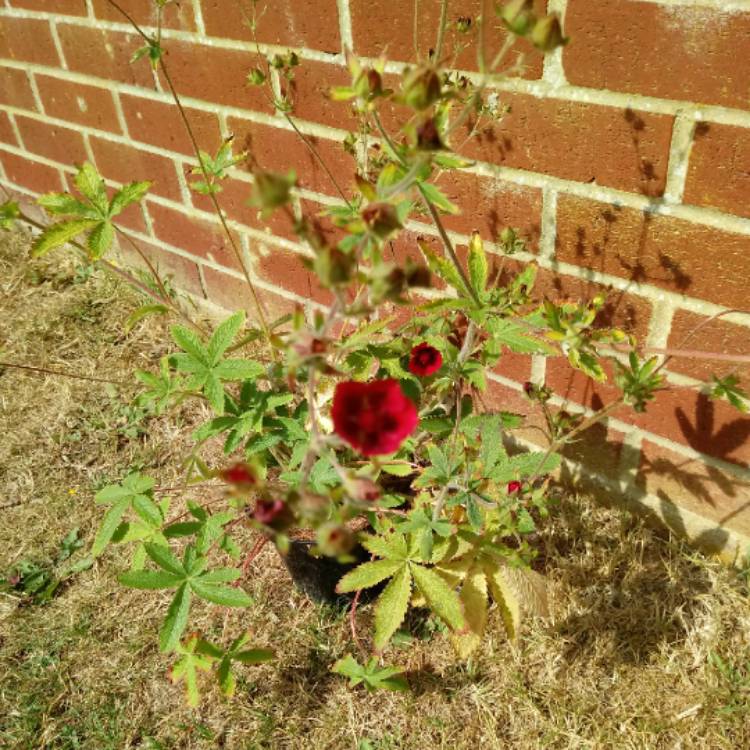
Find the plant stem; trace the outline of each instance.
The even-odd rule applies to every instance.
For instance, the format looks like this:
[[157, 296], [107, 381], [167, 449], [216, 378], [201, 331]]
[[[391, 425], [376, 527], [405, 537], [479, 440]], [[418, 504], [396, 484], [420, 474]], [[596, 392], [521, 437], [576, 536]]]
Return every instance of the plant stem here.
[[25, 365], [3, 361], [0, 361], [0, 369], [5, 368], [11, 368], [69, 378], [88, 381], [98, 382], [123, 386], [129, 385], [122, 381], [77, 374], [40, 367]]
[[447, 18], [448, 0], [442, 0], [441, 4], [440, 15], [437, 33], [437, 38], [433, 58], [434, 61], [439, 61], [441, 57]]

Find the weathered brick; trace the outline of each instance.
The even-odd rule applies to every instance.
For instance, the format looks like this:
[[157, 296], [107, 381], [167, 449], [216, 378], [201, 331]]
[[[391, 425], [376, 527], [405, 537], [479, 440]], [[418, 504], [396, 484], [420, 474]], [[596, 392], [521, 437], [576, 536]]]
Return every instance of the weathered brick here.
[[494, 178], [483, 177], [467, 172], [453, 171], [440, 178], [435, 184], [454, 202], [462, 209], [460, 214], [443, 216], [443, 222], [449, 230], [469, 235], [474, 230], [479, 231], [484, 239], [491, 240], [497, 239], [504, 228], [512, 227], [527, 241], [529, 250], [537, 250], [540, 234], [542, 202], [541, 190], [516, 185]]
[[[162, 27], [180, 29], [186, 31], [195, 31], [196, 27], [192, 3], [185, 0], [166, 4], [162, 11]], [[136, 23], [142, 26], [155, 26], [157, 19], [157, 4], [152, 0], [121, 0], [118, 4], [131, 16]], [[98, 19], [129, 24], [129, 21], [123, 15], [106, 0], [93, 0], [94, 14]]]
[[1, 142], [15, 146], [19, 146], [9, 116], [5, 111], [0, 111], [0, 140]]
[[102, 130], [117, 133], [121, 132], [110, 89], [86, 85], [49, 76], [37, 75], [36, 80], [40, 95], [46, 114], [61, 119]]
[[[472, 158], [504, 166], [548, 174], [565, 179], [601, 185], [656, 196], [664, 192], [673, 120], [671, 116], [640, 112], [627, 109], [554, 99], [540, 99], [527, 95], [502, 93], [500, 101], [511, 109], [499, 122], [480, 125], [473, 137], [460, 150], [462, 154]], [[474, 123], [469, 121], [463, 130], [467, 135]]]
[[58, 33], [64, 54], [70, 70], [104, 79], [150, 88], [154, 88], [154, 78], [147, 60], [142, 59], [133, 63], [130, 62], [134, 52], [143, 46], [143, 41], [137, 34], [98, 29], [66, 24], [58, 24]]
[[351, 102], [331, 100], [329, 93], [332, 86], [348, 86], [351, 82], [351, 76], [346, 68], [336, 65], [316, 61], [304, 60], [294, 71], [294, 76], [291, 81], [281, 80], [281, 90], [291, 100], [293, 107], [293, 115], [297, 118], [307, 120], [342, 129], [353, 130], [357, 129], [357, 121], [352, 112]]
[[[175, 151], [192, 156], [194, 152], [193, 147], [176, 105], [171, 102], [167, 103], [121, 93], [120, 98], [124, 115], [130, 136], [135, 140], [171, 151]], [[213, 154], [221, 144], [221, 135], [218, 121], [215, 114], [185, 106], [185, 112], [197, 141], [199, 148]]]
[[0, 159], [8, 179], [20, 187], [25, 187], [39, 194], [53, 191], [59, 191], [62, 186], [58, 170], [41, 163], [0, 150]]
[[750, 536], [750, 483], [728, 472], [673, 452], [645, 440], [642, 449], [638, 484], [643, 490], [700, 515], [728, 529]]
[[[183, 249], [200, 258], [206, 259], [234, 270], [240, 270], [240, 265], [229, 242], [219, 223], [196, 218], [176, 210], [149, 201], [147, 207], [157, 238], [177, 248]], [[235, 243], [238, 241], [235, 234]]]
[[531, 377], [531, 373], [532, 359], [531, 355], [519, 354], [506, 349], [501, 356], [500, 360], [491, 370], [498, 375], [520, 383], [528, 381]]
[[40, 155], [64, 165], [82, 164], [87, 158], [83, 138], [80, 132], [72, 129], [49, 124], [32, 118], [18, 115], [16, 121], [24, 144], [27, 150]]
[[557, 259], [635, 281], [646, 282], [662, 288], [728, 306], [745, 308], [747, 300], [747, 280], [750, 276], [750, 236], [732, 233], [674, 218], [607, 204], [567, 195], [558, 195]]
[[[246, 79], [249, 70], [258, 64], [259, 57], [252, 52], [215, 47], [179, 40], [171, 40], [165, 47], [165, 61], [171, 78], [178, 94], [214, 103], [222, 104], [244, 109], [271, 112], [272, 108], [263, 92], [257, 87], [249, 85]], [[166, 82], [161, 74], [163, 89], [168, 90]]]
[[[377, 57], [384, 53], [387, 58], [407, 62], [416, 60], [413, 37], [415, 9], [419, 15], [417, 27], [417, 41], [419, 57], [425, 59], [436, 43], [441, 0], [421, 0], [417, 3], [394, 4], [388, 0], [351, 0], [350, 4], [355, 53], [359, 55]], [[476, 33], [460, 34], [455, 27], [459, 17], [470, 17], [475, 28], [482, 6], [482, 0], [469, 0], [461, 3], [449, 4], [446, 30], [442, 57], [446, 64], [459, 69], [478, 70], [476, 51]], [[523, 78], [540, 78], [542, 71], [542, 55], [524, 40], [519, 40], [500, 68], [504, 71], [519, 53], [523, 53], [525, 66]], [[491, 61], [504, 42], [505, 33], [499, 21], [491, 13], [490, 22], [483, 28], [487, 63]], [[545, 12], [547, 0], [535, 0], [535, 10], [540, 14]]]
[[2, 16], [0, 20], [0, 57], [26, 62], [57, 67], [60, 63], [48, 21], [37, 19], [27, 19]]
[[255, 268], [257, 276], [267, 283], [289, 291], [303, 298], [312, 300], [318, 303], [327, 305], [332, 302], [333, 296], [328, 290], [321, 288], [315, 276], [304, 265], [301, 256], [289, 249], [269, 245], [265, 248], [261, 248], [260, 244], [256, 242], [254, 247], [260, 251], [255, 261]]
[[[204, 297], [197, 264], [193, 261], [153, 244], [138, 240], [138, 247], [156, 269], [161, 279], [171, 281], [176, 287], [200, 298]], [[128, 262], [136, 267], [147, 270], [147, 265], [139, 254], [130, 246], [126, 243], [122, 243], [122, 251]]]
[[[313, 191], [334, 196], [338, 195], [330, 178], [317, 160], [295, 132], [263, 125], [241, 118], [231, 117], [228, 122], [229, 130], [236, 135], [237, 150], [248, 150], [258, 167], [263, 170], [287, 173], [290, 168], [295, 170], [299, 185]], [[356, 165], [353, 158], [344, 151], [342, 145], [334, 141], [310, 136], [306, 136], [316, 149], [345, 192], [351, 193]]]
[[0, 66], [0, 103], [6, 104], [28, 110], [36, 111], [36, 106], [27, 73], [22, 70]]
[[[679, 310], [674, 315], [668, 343], [668, 347], [747, 356], [750, 351], [750, 328], [732, 323], [720, 318], [708, 322], [708, 318], [687, 311]], [[715, 360], [702, 360], [687, 356], [672, 359], [667, 367], [670, 370], [708, 381], [713, 373], [719, 376], [735, 373], [741, 377], [745, 386], [750, 385], [750, 364], [726, 362]]]
[[124, 184], [138, 180], [149, 180], [153, 182], [151, 192], [178, 202], [182, 200], [176, 169], [176, 164], [170, 159], [138, 149], [132, 146], [93, 136], [90, 140], [97, 166], [104, 177]]
[[740, 216], [750, 217], [750, 133], [750, 129], [710, 123], [700, 123], [696, 128], [693, 146], [691, 152], [683, 202], [713, 207]]
[[570, 83], [589, 87], [743, 108], [747, 106], [750, 71], [750, 12], [723, 13], [720, 9], [617, 0], [569, 0], [566, 16], [566, 32], [572, 37], [563, 54], [565, 71]]
[[56, 14], [74, 16], [86, 16], [88, 12], [86, 5], [86, 0], [11, 0], [10, 5], [14, 8], [25, 9], [37, 11], [52, 11]]
[[[697, 451], [729, 462], [746, 465], [750, 459], [750, 417], [739, 412], [725, 402], [712, 400], [704, 394], [685, 387], [670, 386], [667, 390], [659, 391], [644, 413], [636, 413], [631, 407], [624, 405], [611, 412], [613, 417], [658, 435], [688, 446]], [[595, 383], [578, 371], [557, 364], [563, 360], [554, 360], [554, 366], [547, 368], [547, 382], [559, 396], [597, 410], [616, 399], [620, 393], [610, 380], [603, 384]], [[607, 371], [611, 376], [612, 368], [608, 366]]]
[[[338, 28], [338, 13], [336, 0], [308, 0], [304, 4], [293, 0], [278, 0], [274, 3], [257, 7], [255, 39], [261, 43], [292, 47], [304, 47], [336, 54], [342, 51]], [[202, 0], [202, 10], [207, 35], [215, 37], [239, 39], [250, 41], [253, 37], [250, 27], [253, 18], [251, 3], [227, 3], [223, 0]]]

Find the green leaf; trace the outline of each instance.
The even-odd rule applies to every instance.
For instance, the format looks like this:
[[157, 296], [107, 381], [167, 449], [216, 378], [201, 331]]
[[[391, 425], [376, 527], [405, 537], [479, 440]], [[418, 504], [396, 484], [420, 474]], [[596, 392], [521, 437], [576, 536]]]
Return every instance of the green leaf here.
[[[148, 316], [156, 314], [163, 315], [169, 313], [169, 308], [161, 304], [148, 304], [140, 307], [130, 314], [126, 320], [124, 326], [124, 331], [126, 335], [134, 328], [136, 324]], [[158, 382], [158, 378], [154, 380]]]
[[238, 359], [230, 359], [222, 362], [215, 366], [212, 371], [216, 376], [222, 380], [232, 381], [247, 380], [254, 380], [265, 372], [265, 367], [260, 363], [253, 361]]
[[32, 253], [35, 257], [39, 257], [54, 249], [64, 245], [81, 233], [100, 223], [95, 220], [72, 220], [51, 225], [46, 229], [37, 237], [32, 246]]
[[203, 365], [208, 365], [208, 354], [199, 338], [194, 332], [187, 328], [179, 325], [176, 325], [171, 328], [171, 333], [174, 340], [181, 349], [186, 352]]
[[16, 220], [20, 218], [20, 209], [18, 203], [14, 201], [6, 201], [0, 205], [0, 229], [9, 230], [13, 229]]
[[499, 484], [503, 484], [514, 479], [530, 477], [535, 474], [546, 475], [556, 470], [561, 465], [561, 455], [554, 453], [550, 454], [545, 457], [544, 453], [538, 452], [536, 453], [525, 453], [512, 456], [495, 467], [491, 475], [491, 480]]
[[371, 587], [390, 577], [405, 563], [401, 560], [389, 560], [385, 559], [363, 563], [345, 575], [336, 586], [337, 593], [345, 593]]
[[232, 655], [232, 660], [247, 664], [257, 664], [274, 660], [275, 659], [275, 655], [273, 651], [266, 649], [248, 649]]
[[392, 461], [390, 462], [383, 462], [379, 465], [381, 470], [390, 475], [401, 477], [408, 476], [414, 472], [414, 468], [411, 463], [405, 462]]
[[50, 213], [58, 215], [74, 215], [80, 218], [93, 219], [97, 217], [90, 206], [80, 201], [73, 196], [67, 193], [49, 193], [39, 197], [36, 202]]
[[475, 291], [481, 296], [485, 290], [487, 282], [489, 269], [487, 257], [483, 247], [483, 243], [481, 237], [478, 232], [473, 232], [469, 244], [468, 262], [469, 274], [471, 282]]
[[370, 552], [375, 555], [386, 558], [402, 561], [406, 560], [407, 554], [407, 547], [406, 540], [403, 534], [398, 534], [394, 533], [387, 536], [362, 535], [361, 544]]
[[84, 162], [75, 175], [74, 181], [79, 192], [103, 213], [107, 210], [108, 204], [104, 182], [93, 165], [88, 162]]
[[450, 261], [435, 254], [427, 244], [423, 242], [417, 242], [431, 271], [442, 278], [446, 282], [461, 294], [469, 294], [463, 282], [459, 273]]
[[457, 630], [464, 628], [466, 624], [460, 600], [457, 593], [451, 588], [439, 574], [432, 569], [414, 564], [411, 569], [415, 582], [432, 610], [452, 629]]
[[529, 354], [535, 353], [553, 355], [557, 353], [556, 348], [545, 341], [530, 334], [528, 328], [510, 319], [504, 318], [490, 317], [487, 322], [487, 328], [495, 342], [516, 353]]
[[241, 577], [241, 571], [234, 568], [218, 568], [201, 575], [200, 580], [204, 583], [216, 584], [217, 583], [226, 583], [235, 581]]
[[[113, 536], [119, 525], [123, 515], [130, 505], [130, 496], [127, 495], [116, 500], [114, 505], [107, 511], [95, 539], [91, 552], [93, 557], [100, 555]], [[101, 494], [99, 492], [97, 499]]]
[[247, 607], [253, 605], [253, 599], [245, 592], [238, 588], [210, 583], [204, 582], [202, 578], [195, 578], [190, 580], [190, 585], [192, 589], [197, 595], [206, 600], [215, 604], [232, 607]]
[[452, 214], [458, 214], [459, 210], [458, 206], [450, 201], [445, 194], [434, 185], [434, 184], [423, 182], [419, 186], [420, 190], [427, 199], [439, 209], [445, 213]]
[[244, 323], [245, 315], [244, 310], [234, 314], [220, 324], [214, 332], [208, 344], [208, 361], [210, 365], [215, 365], [226, 350], [229, 347]]
[[153, 527], [160, 527], [164, 520], [161, 512], [155, 502], [146, 495], [141, 494], [134, 497], [132, 502], [133, 508], [138, 515], [149, 525]]
[[144, 545], [148, 555], [155, 563], [165, 570], [175, 575], [183, 577], [186, 575], [185, 568], [172, 553], [168, 547], [161, 545], [151, 543]]
[[177, 590], [168, 610], [167, 615], [159, 634], [159, 647], [162, 652], [167, 652], [175, 650], [180, 638], [186, 627], [189, 614], [191, 594], [187, 583], [183, 583]]
[[109, 206], [109, 213], [110, 217], [117, 215], [125, 208], [132, 203], [140, 201], [151, 187], [152, 183], [149, 181], [131, 182], [124, 186], [113, 196]]
[[151, 590], [160, 589], [172, 588], [179, 584], [183, 581], [183, 577], [164, 571], [131, 570], [123, 573], [118, 576], [118, 581], [122, 584], [131, 588]]
[[382, 651], [392, 636], [402, 623], [407, 611], [411, 592], [412, 580], [409, 565], [403, 564], [381, 594], [375, 606], [375, 627], [374, 644], [376, 651]]
[[224, 388], [219, 379], [211, 371], [206, 378], [204, 386], [204, 392], [209, 403], [217, 414], [222, 414], [224, 410], [225, 396]]

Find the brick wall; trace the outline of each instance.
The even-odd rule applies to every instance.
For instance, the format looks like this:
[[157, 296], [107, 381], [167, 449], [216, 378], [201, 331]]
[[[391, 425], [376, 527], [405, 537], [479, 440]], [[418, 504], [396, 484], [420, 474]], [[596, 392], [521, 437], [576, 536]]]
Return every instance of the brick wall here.
[[[519, 258], [539, 262], [542, 288], [549, 294], [576, 298], [607, 290], [607, 317], [637, 332], [650, 347], [676, 347], [697, 324], [728, 309], [750, 309], [750, 2], [742, 0], [538, 0], [538, 9], [560, 12], [572, 43], [544, 59], [528, 49], [524, 71], [497, 86], [498, 99], [512, 109], [501, 125], [483, 129], [463, 150], [477, 165], [441, 185], [465, 210], [446, 222], [458, 247], [476, 227], [487, 237], [509, 223], [528, 239], [529, 252]], [[74, 162], [93, 161], [112, 185], [141, 177], [156, 180], [143, 211], [131, 210], [123, 219], [148, 251], [191, 292], [232, 308], [247, 304], [242, 275], [205, 199], [189, 191], [185, 172], [193, 165], [189, 142], [162, 80], [144, 63], [128, 64], [140, 40], [105, 0], [0, 0], [0, 183], [23, 197], [67, 187]], [[750, 366], [695, 358], [673, 360], [669, 385], [644, 416], [622, 410], [570, 449], [567, 468], [711, 546], [733, 549], [750, 541], [750, 420], [695, 390], [680, 388], [708, 375], [736, 370], [748, 378]], [[211, 151], [229, 131], [270, 171], [295, 166], [300, 179], [296, 210], [312, 211], [335, 200], [334, 186], [287, 124], [244, 79], [257, 57], [241, 13], [242, 0], [181, 0], [166, 7], [163, 38], [170, 70], [204, 149]], [[275, 0], [261, 19], [257, 31], [262, 55], [292, 45], [303, 61], [295, 82], [295, 119], [343, 182], [351, 181], [353, 163], [338, 145], [354, 122], [346, 106], [320, 97], [328, 86], [348, 82], [342, 50], [374, 58], [386, 49], [391, 74], [412, 56], [413, 0]], [[298, 260], [306, 252], [281, 218], [262, 223], [245, 204], [251, 177], [237, 169], [219, 197], [267, 305], [276, 312], [298, 301], [327, 302]], [[556, 360], [505, 358], [493, 376], [492, 401], [527, 412], [518, 381], [544, 378], [572, 408], [597, 408], [613, 389], [605, 385], [595, 389]], [[750, 315], [734, 311], [710, 323], [691, 339], [690, 348], [745, 356], [750, 350]], [[438, 0], [420, 0], [418, 46], [428, 49], [439, 12]], [[141, 25], [153, 24], [151, 0], [119, 0]], [[413, 234], [435, 235], [433, 228], [415, 222], [393, 252], [414, 253]], [[449, 18], [477, 15], [480, 0], [450, 0]], [[471, 72], [474, 57], [463, 53], [455, 64]], [[490, 53], [498, 40], [487, 37]]]

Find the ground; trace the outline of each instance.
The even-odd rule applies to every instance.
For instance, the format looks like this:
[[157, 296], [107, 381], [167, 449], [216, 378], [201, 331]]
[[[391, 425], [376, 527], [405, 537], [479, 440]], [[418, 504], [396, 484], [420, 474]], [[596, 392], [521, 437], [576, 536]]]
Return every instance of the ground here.
[[410, 693], [371, 693], [349, 688], [329, 667], [352, 648], [346, 614], [312, 604], [294, 589], [273, 548], [256, 558], [245, 587], [257, 600], [250, 610], [199, 609], [196, 626], [217, 639], [249, 628], [255, 645], [276, 649], [277, 662], [244, 669], [234, 700], [226, 700], [208, 685], [200, 709], [187, 708], [180, 688], [166, 681], [169, 659], [158, 652], [155, 635], [167, 603], [158, 593], [124, 590], [114, 579], [127, 562], [117, 549], [104, 555], [90, 568], [64, 575], [88, 550], [103, 510], [92, 501], [97, 488], [123, 477], [131, 466], [150, 472], [162, 487], [178, 483], [191, 425], [202, 416], [194, 410], [157, 418], [134, 406], [133, 370], [153, 367], [167, 347], [166, 322], [152, 318], [125, 334], [122, 322], [142, 301], [120, 283], [76, 263], [63, 252], [30, 262], [26, 235], [0, 235], [0, 360], [119, 381], [113, 385], [0, 367], [0, 581], [24, 562], [30, 581], [64, 579], [45, 602], [0, 587], [0, 747], [65, 749], [180, 748], [367, 750], [493, 748], [750, 748], [750, 596], [747, 572], [730, 570], [620, 511], [601, 508], [591, 499], [563, 493], [542, 536], [551, 600], [551, 618], [527, 622], [517, 646], [508, 643], [494, 611], [485, 648], [467, 664], [455, 661], [444, 634], [423, 624], [388, 654], [388, 660], [409, 669]]

